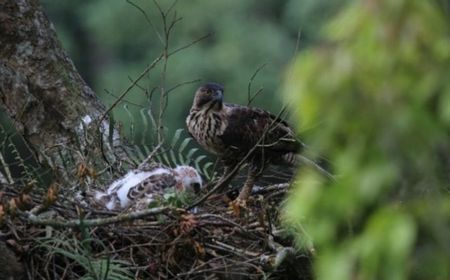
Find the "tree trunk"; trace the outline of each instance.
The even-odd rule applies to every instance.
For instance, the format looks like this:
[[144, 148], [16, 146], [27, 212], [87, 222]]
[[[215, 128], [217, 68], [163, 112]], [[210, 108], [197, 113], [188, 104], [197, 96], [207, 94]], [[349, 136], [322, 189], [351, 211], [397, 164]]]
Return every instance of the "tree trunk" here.
[[[0, 108], [6, 112], [18, 132], [24, 139], [40, 164], [50, 167], [56, 175], [67, 180], [74, 174], [75, 167], [82, 164], [94, 167], [98, 170], [116, 161], [117, 157], [116, 148], [120, 147], [118, 133], [111, 129], [113, 137], [108, 136], [110, 130], [107, 118], [99, 124], [99, 120], [105, 112], [105, 108], [98, 99], [93, 91], [85, 83], [57, 39], [56, 34], [37, 0], [2, 0], [0, 4]], [[72, 158], [68, 167], [65, 160]]]

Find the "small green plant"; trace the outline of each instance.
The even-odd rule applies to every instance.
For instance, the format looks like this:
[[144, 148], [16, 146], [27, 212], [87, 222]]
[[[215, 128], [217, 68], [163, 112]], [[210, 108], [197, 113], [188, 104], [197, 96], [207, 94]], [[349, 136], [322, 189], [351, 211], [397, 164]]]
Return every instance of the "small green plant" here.
[[[103, 254], [106, 250], [105, 246], [98, 240], [95, 240], [91, 238], [83, 238], [83, 240], [78, 240], [76, 237], [70, 238], [64, 235], [59, 237], [53, 237], [52, 239], [44, 241], [37, 248], [45, 248], [47, 256], [57, 259], [58, 255], [66, 258], [73, 262], [75, 266], [80, 266], [83, 271], [80, 279], [87, 280], [125, 280], [134, 279], [128, 268], [129, 264], [125, 261], [112, 259], [108, 254]], [[92, 248], [93, 246], [103, 248], [101, 255], [107, 255], [104, 257], [97, 257], [93, 255]]]
[[178, 191], [173, 187], [171, 187], [166, 190], [162, 197], [158, 197], [148, 205], [148, 208], [152, 208], [164, 206], [167, 206], [179, 208], [185, 207], [192, 204], [194, 202], [195, 196], [195, 195], [189, 192], [185, 192], [185, 191], [182, 192]]

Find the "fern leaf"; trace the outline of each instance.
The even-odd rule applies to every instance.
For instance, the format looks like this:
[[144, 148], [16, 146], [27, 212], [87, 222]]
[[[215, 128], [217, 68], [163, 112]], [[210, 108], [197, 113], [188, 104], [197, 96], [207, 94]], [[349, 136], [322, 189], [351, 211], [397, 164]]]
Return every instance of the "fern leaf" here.
[[204, 164], [203, 168], [201, 169], [201, 173], [204, 175], [209, 179], [212, 177], [210, 175], [208, 169], [213, 166], [213, 163], [211, 162], [207, 162], [209, 163]]
[[134, 144], [135, 130], [135, 121], [134, 117], [131, 112], [130, 112], [127, 104], [124, 104], [123, 107], [130, 119], [130, 138], [133, 144]]
[[[149, 128], [148, 116], [145, 112], [148, 110], [145, 108], [144, 108], [139, 111], [140, 112], [141, 120], [142, 118], [143, 128], [142, 135], [140, 143], [141, 145], [145, 146], [147, 142], [146, 143], [147, 138], [150, 134], [149, 132], [148, 134]], [[149, 143], [151, 140], [152, 139], [149, 139]]]
[[188, 144], [192, 141], [192, 138], [188, 137], [189, 138], [185, 138], [180, 145], [178, 149], [179, 152], [182, 153], [183, 153]]
[[191, 148], [186, 157], [189, 159], [192, 159], [193, 155], [200, 149], [197, 148]]
[[173, 149], [171, 149], [169, 153], [173, 164], [170, 166], [174, 166], [178, 165], [178, 163], [175, 153]]
[[177, 129], [172, 139], [171, 146], [171, 147], [175, 147], [177, 142], [178, 142], [179, 139], [183, 130], [184, 129]]

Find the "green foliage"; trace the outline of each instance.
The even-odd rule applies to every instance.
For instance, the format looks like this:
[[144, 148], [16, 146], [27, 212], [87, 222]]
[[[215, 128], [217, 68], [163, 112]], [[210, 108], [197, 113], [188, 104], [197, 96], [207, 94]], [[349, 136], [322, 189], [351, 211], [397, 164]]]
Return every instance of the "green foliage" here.
[[[209, 160], [206, 155], [202, 154], [198, 148], [192, 147], [193, 139], [184, 135], [184, 129], [177, 129], [171, 139], [169, 145], [164, 145], [154, 156], [154, 160], [166, 166], [175, 167], [179, 165], [189, 165], [194, 167], [201, 174], [209, 180], [213, 178], [216, 175], [213, 169], [214, 163]], [[152, 153], [154, 147], [147, 142], [147, 136], [151, 134], [144, 133], [140, 143], [133, 142], [129, 145], [126, 150], [130, 159], [137, 165], [145, 159]], [[144, 131], [150, 131], [154, 128], [150, 124], [150, 122], [144, 121], [143, 126]], [[143, 119], [147, 118], [143, 115], [141, 115]], [[131, 127], [134, 126], [132, 120]]]
[[0, 112], [0, 174], [9, 184], [30, 184], [42, 186], [49, 182], [50, 177], [49, 170], [39, 166], [31, 150], [26, 144], [22, 137], [21, 137], [13, 127], [11, 122], [4, 113]]
[[178, 192], [175, 190], [171, 190], [173, 191], [167, 192], [164, 194], [164, 198], [168, 205], [180, 208], [180, 207], [184, 207], [190, 205], [194, 200], [193, 201], [193, 196], [186, 192]]
[[161, 201], [159, 201], [157, 205], [151, 205], [150, 207], [170, 206], [173, 207], [180, 208], [185, 207], [193, 203], [195, 198], [195, 194], [185, 191], [181, 192], [172, 187], [173, 188], [166, 189]]
[[449, 161], [450, 149], [449, 137], [450, 133], [450, 22], [434, 1], [410, 0], [354, 1], [325, 29], [323, 46], [303, 51], [288, 74], [286, 85], [287, 99], [297, 111], [300, 129], [304, 131], [305, 141], [322, 154], [327, 156], [333, 164], [336, 181], [331, 183], [312, 170], [301, 170], [295, 189], [286, 206], [285, 218], [291, 228], [295, 228], [301, 246], [314, 247], [317, 252], [316, 272], [319, 279], [449, 279], [450, 247], [448, 240], [450, 233]]
[[[192, 204], [196, 197], [193, 193], [184, 191], [177, 191], [175, 187], [164, 189], [164, 193], [162, 197], [156, 197], [153, 201], [149, 203], [148, 208], [154, 208], [167, 206], [168, 207], [181, 208], [186, 207]], [[159, 215], [158, 218], [164, 220], [166, 216], [162, 215]]]
[[47, 251], [46, 254], [51, 257], [60, 256], [64, 257], [80, 266], [84, 271], [80, 279], [87, 280], [103, 280], [107, 279], [116, 280], [123, 280], [134, 279], [128, 268], [129, 264], [124, 261], [112, 259], [107, 255], [106, 257], [97, 257], [93, 255], [91, 246], [94, 245], [102, 247], [106, 250], [99, 240], [93, 240], [89, 238], [85, 238], [81, 241], [75, 238], [70, 238], [66, 236], [62, 236], [61, 238], [55, 237], [42, 243], [38, 248], [43, 248]]
[[189, 137], [184, 138], [182, 135], [183, 129], [179, 129], [175, 131], [175, 132], [171, 141], [170, 147], [155, 157], [159, 160], [158, 161], [166, 165], [174, 167], [178, 165], [191, 165], [196, 168], [198, 172], [205, 176], [207, 179], [211, 179], [215, 175], [212, 170], [213, 162], [209, 161], [206, 155], [201, 154], [198, 148], [193, 147], [189, 148], [193, 142], [193, 138]]

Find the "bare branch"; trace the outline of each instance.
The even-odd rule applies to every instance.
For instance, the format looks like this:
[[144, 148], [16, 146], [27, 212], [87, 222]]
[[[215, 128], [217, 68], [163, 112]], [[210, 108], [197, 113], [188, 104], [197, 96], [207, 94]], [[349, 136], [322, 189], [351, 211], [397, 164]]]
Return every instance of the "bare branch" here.
[[130, 0], [126, 0], [129, 4], [133, 6], [141, 12], [144, 16], [146, 20], [153, 29], [156, 34], [162, 45], [164, 45], [164, 40], [160, 33], [156, 27], [151, 20], [147, 13], [138, 5]]
[[256, 69], [256, 70], [250, 78], [247, 89], [248, 101], [247, 106], [249, 106], [254, 99], [262, 92], [262, 88], [260, 88], [252, 97], [251, 94], [251, 88], [253, 81], [257, 75], [266, 65], [266, 63], [264, 63]]
[[161, 142], [162, 143], [158, 143], [158, 144], [146, 158], [138, 167], [140, 169], [144, 167], [147, 162], [151, 160], [159, 150], [161, 147], [163, 143]]
[[[14, 181], [8, 166], [4, 158], [2, 153], [0, 151], [0, 167], [3, 167], [6, 177], [3, 177], [3, 175], [0, 171], [0, 183], [6, 183], [13, 184], [14, 182]], [[2, 181], [3, 178], [5, 182]]]
[[178, 48], [169, 53], [169, 56], [171, 56], [178, 52], [190, 47], [191, 46], [211, 36], [213, 34], [209, 33], [189, 43], [188, 44]]
[[[124, 102], [131, 105], [142, 108], [146, 108], [147, 107], [140, 104], [135, 103], [127, 100], [123, 100], [123, 102]], [[108, 90], [105, 89], [104, 92], [109, 95], [115, 98], [119, 98], [118, 96]]]
[[21, 218], [22, 218], [31, 224], [37, 225], [41, 225], [50, 226], [57, 228], [87, 226], [87, 227], [108, 225], [109, 224], [131, 221], [138, 219], [141, 219], [148, 216], [152, 216], [164, 213], [169, 211], [184, 212], [186, 211], [184, 209], [165, 207], [159, 207], [155, 208], [152, 208], [126, 214], [120, 214], [116, 216], [106, 218], [86, 219], [59, 220], [57, 219], [43, 219], [29, 212], [22, 212]]
[[202, 80], [200, 79], [196, 79], [194, 80], [182, 82], [177, 84], [171, 88], [167, 90], [167, 94], [168, 94], [178, 88], [185, 85], [190, 84], [196, 83]]
[[130, 86], [121, 94], [119, 96], [115, 101], [104, 113], [100, 118], [98, 122], [98, 126], [100, 126], [102, 122], [108, 114], [129, 92], [150, 70], [152, 70], [163, 57], [163, 54], [160, 54], [150, 65], [146, 67], [146, 68]]

